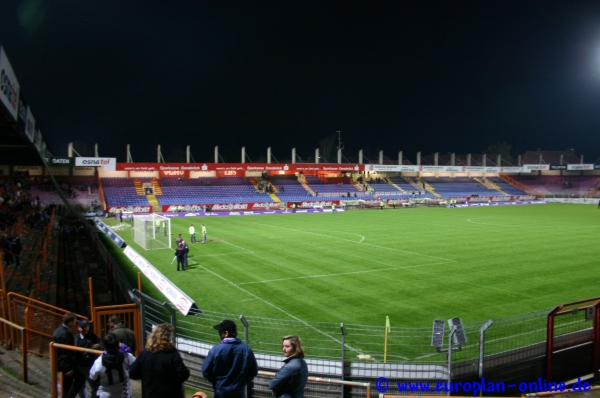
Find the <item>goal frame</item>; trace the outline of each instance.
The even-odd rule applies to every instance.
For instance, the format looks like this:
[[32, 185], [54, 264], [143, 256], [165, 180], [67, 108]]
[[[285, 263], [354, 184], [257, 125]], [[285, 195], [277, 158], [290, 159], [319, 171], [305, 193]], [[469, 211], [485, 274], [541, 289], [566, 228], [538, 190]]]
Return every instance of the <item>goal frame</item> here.
[[[169, 249], [172, 247], [171, 240], [171, 222], [170, 218], [162, 216], [158, 214], [150, 213], [139, 213], [132, 215], [132, 226], [134, 237], [134, 242], [146, 250]], [[159, 227], [155, 226], [157, 221], [159, 222]]]

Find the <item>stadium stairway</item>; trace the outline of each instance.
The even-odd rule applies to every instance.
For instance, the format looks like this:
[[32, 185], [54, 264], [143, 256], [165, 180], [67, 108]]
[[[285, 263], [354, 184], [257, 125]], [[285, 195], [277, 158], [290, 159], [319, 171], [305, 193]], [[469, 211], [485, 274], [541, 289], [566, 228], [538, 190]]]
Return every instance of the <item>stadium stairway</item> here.
[[407, 192], [405, 191], [399, 186], [389, 179], [389, 177], [385, 177], [387, 178], [385, 179], [387, 183], [393, 186], [397, 189], [404, 194], [407, 194]]
[[136, 178], [133, 181], [137, 194], [141, 196], [145, 195], [141, 181], [141, 180]]
[[163, 195], [163, 192], [158, 180], [156, 179], [152, 179], [151, 181], [155, 195]]
[[301, 185], [309, 192], [311, 196], [315, 196], [315, 193], [306, 182], [306, 180], [302, 180], [304, 181], [300, 181]]
[[155, 213], [162, 212], [161, 210], [162, 210], [157, 198], [156, 195], [146, 195], [146, 197], [149, 203], [153, 208], [153, 212]]
[[269, 193], [269, 195], [275, 202], [280, 203], [282, 202], [280, 198], [274, 193]]
[[474, 178], [474, 180], [483, 185], [487, 188], [490, 189], [495, 190], [499, 192], [504, 195], [508, 195], [506, 192], [502, 191], [502, 189], [497, 185], [493, 182], [486, 179], [485, 178], [482, 180], [478, 178]]

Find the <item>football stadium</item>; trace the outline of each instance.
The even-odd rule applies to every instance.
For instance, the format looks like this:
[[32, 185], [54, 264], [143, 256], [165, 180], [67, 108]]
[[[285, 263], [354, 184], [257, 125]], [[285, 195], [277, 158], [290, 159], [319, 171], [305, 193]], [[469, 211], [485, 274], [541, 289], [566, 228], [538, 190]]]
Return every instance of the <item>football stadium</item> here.
[[[0, 169], [2, 185], [1, 340], [3, 352], [17, 356], [14, 362], [0, 360], [15, 386], [22, 381], [23, 396], [42, 396], [39, 386], [57, 397], [57, 350], [69, 350], [53, 342], [53, 332], [71, 311], [101, 337], [108, 332], [115, 314], [133, 331], [138, 342], [134, 355], [139, 355], [156, 325], [167, 323], [175, 327], [173, 340], [191, 374], [184, 387], [189, 391], [203, 390], [212, 396], [212, 386], [200, 370], [211, 348], [219, 342], [213, 326], [226, 319], [236, 321], [240, 339], [253, 350], [260, 370], [246, 392], [251, 397], [272, 397], [268, 384], [281, 365], [281, 337], [292, 334], [303, 337], [309, 374], [306, 397], [373, 397], [403, 395], [519, 395], [526, 392], [556, 391], [561, 384], [575, 379], [580, 387], [597, 377], [600, 366], [600, 300], [597, 245], [600, 240], [600, 163], [586, 163], [572, 151], [526, 151], [511, 164], [498, 153], [417, 156], [412, 162], [403, 153], [367, 162], [361, 150], [353, 163], [343, 158], [340, 148], [335, 163], [301, 162], [293, 151], [281, 163], [268, 155], [264, 163], [247, 163], [243, 150], [239, 162], [223, 163], [217, 151], [209, 162], [120, 162], [114, 157], [81, 157], [70, 144], [68, 157], [50, 154], [30, 108], [19, 96], [19, 87], [6, 52], [1, 49], [0, 64], [8, 89], [0, 92]], [[317, 148], [313, 159], [321, 159]]]

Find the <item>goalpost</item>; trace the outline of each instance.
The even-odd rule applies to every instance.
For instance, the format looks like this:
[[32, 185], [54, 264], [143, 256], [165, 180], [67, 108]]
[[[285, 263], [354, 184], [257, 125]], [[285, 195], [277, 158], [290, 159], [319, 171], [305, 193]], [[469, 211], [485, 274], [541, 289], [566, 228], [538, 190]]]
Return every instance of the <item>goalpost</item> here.
[[133, 217], [134, 241], [146, 250], [150, 250], [171, 248], [171, 226], [169, 218], [155, 214], [134, 214]]

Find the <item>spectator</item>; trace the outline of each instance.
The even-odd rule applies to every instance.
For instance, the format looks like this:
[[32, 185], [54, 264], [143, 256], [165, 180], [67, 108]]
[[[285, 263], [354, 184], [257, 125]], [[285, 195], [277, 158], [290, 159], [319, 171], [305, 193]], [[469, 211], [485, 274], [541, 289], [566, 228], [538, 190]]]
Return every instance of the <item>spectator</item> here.
[[274, 398], [304, 398], [304, 390], [308, 377], [308, 368], [304, 358], [304, 351], [302, 347], [301, 339], [297, 336], [293, 335], [289, 335], [282, 338], [282, 347], [284, 354], [287, 358], [284, 360], [284, 364], [273, 379], [269, 382], [269, 389], [272, 389]]
[[131, 383], [129, 377], [129, 371], [132, 364], [136, 358], [130, 353], [123, 353], [120, 349], [120, 344], [114, 334], [108, 333], [103, 339], [105, 350], [101, 356], [96, 359], [89, 373], [89, 377], [97, 382], [99, 386], [97, 394], [98, 398], [109, 398], [113, 397], [124, 398], [132, 398]]
[[112, 333], [116, 335], [118, 341], [128, 346], [134, 354], [136, 352], [137, 348], [136, 340], [134, 332], [125, 326], [122, 322], [118, 315], [112, 315], [109, 319], [109, 326], [112, 326], [108, 333]]
[[[85, 384], [85, 377], [78, 371], [76, 363], [76, 352], [65, 349], [58, 349], [57, 353], [58, 371], [63, 374], [63, 383], [61, 387], [62, 393], [62, 398], [75, 398], [83, 385]], [[53, 342], [65, 345], [74, 345], [74, 339], [72, 330], [75, 325], [76, 319], [76, 314], [69, 312], [64, 314], [63, 319], [63, 323], [54, 330], [53, 335]]]
[[244, 398], [246, 395], [246, 387], [257, 374], [258, 368], [256, 360], [252, 350], [237, 337], [237, 326], [232, 320], [225, 320], [212, 328], [218, 331], [221, 340], [220, 344], [213, 347], [208, 354], [202, 365], [202, 373], [205, 378], [212, 383], [214, 390], [214, 398]]
[[[78, 347], [98, 350], [102, 350], [99, 337], [90, 330], [90, 324], [85, 320], [81, 320], [78, 325], [78, 333], [75, 339], [75, 345]], [[91, 367], [99, 356], [91, 353], [78, 353], [78, 367], [80, 372], [87, 380], [92, 392], [91, 397], [97, 397], [98, 383], [89, 376]], [[79, 392], [79, 398], [87, 398], [85, 382], [84, 382]]]
[[183, 383], [190, 377], [190, 371], [185, 365], [179, 353], [172, 343], [173, 333], [173, 326], [169, 324], [159, 324], [152, 332], [145, 347], [131, 367], [128, 375], [133, 379], [141, 379], [142, 383], [142, 398], [184, 398]]

